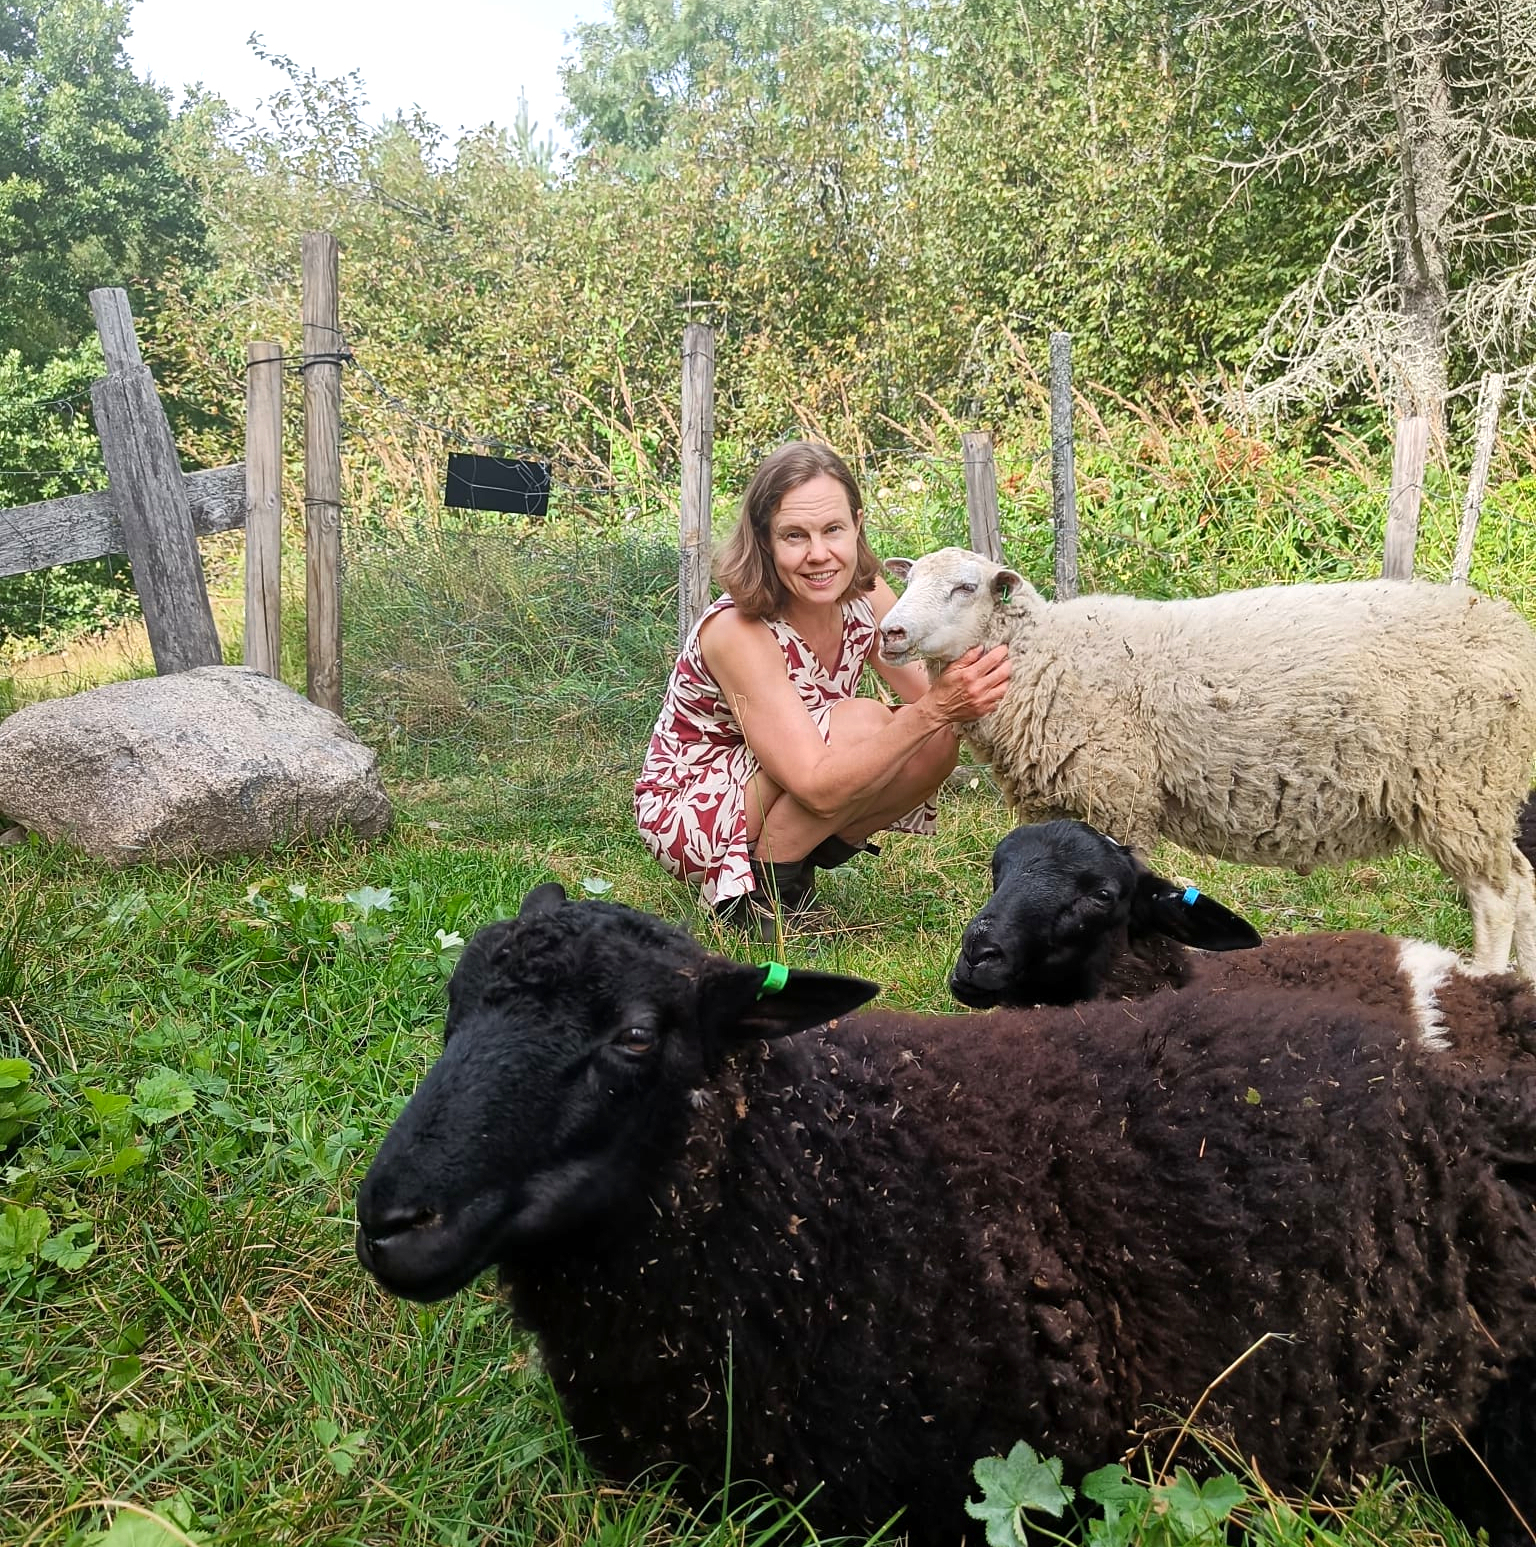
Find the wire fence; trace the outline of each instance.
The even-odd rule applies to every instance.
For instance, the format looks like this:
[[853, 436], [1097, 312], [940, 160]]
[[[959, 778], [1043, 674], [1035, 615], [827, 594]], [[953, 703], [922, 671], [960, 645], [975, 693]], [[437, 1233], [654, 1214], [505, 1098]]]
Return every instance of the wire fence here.
[[[637, 774], [676, 645], [678, 586], [677, 483], [672, 471], [624, 454], [608, 461], [479, 432], [409, 400], [342, 335], [345, 485], [342, 586], [344, 700], [348, 720], [403, 780], [492, 776], [500, 797], [537, 811], [543, 820], [584, 820], [597, 787], [616, 792]], [[1211, 425], [1194, 435], [1148, 419], [1111, 432], [1086, 398], [1078, 445], [1081, 589], [1179, 597], [1267, 583], [1364, 578], [1380, 572], [1388, 463], [1342, 441], [1328, 463], [1308, 464]], [[882, 558], [969, 543], [960, 430], [946, 425], [849, 455], [865, 493], [871, 539]], [[1007, 560], [1048, 594], [1053, 564], [1048, 430], [1043, 422], [998, 439], [999, 521]], [[1472, 581], [1536, 614], [1536, 480], [1528, 453], [1510, 450], [1491, 488]], [[447, 509], [441, 496], [447, 453], [462, 449], [501, 457], [540, 457], [551, 465], [549, 512], [542, 519]], [[1433, 470], [1420, 528], [1419, 571], [1432, 579], [1448, 579], [1460, 487], [1447, 470]], [[751, 469], [771, 447], [722, 442], [716, 446], [714, 530], [722, 538]], [[302, 675], [302, 582], [290, 559], [286, 630]], [[0, 425], [8, 412], [72, 413], [79, 399], [0, 405]]]

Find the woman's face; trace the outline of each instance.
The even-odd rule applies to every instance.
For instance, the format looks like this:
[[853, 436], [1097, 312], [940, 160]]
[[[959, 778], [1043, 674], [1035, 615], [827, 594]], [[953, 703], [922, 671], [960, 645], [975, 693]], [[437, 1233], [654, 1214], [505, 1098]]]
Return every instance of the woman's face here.
[[820, 474], [784, 494], [770, 524], [771, 552], [777, 573], [792, 599], [820, 605], [837, 601], [850, 586], [856, 568], [858, 525], [851, 512], [847, 492], [842, 483], [828, 474]]

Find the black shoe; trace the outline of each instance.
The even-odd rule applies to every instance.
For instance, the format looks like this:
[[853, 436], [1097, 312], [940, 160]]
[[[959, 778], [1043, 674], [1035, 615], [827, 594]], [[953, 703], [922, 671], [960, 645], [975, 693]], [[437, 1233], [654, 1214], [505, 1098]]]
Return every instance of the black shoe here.
[[813, 906], [815, 897], [814, 868], [805, 860], [775, 864], [754, 860], [750, 862], [755, 889], [715, 905], [716, 915], [727, 923], [744, 930], [765, 944], [772, 944], [777, 936], [777, 916], [781, 911], [786, 919], [806, 912]]
[[826, 838], [811, 851], [801, 863], [812, 868], [833, 869], [862, 853], [877, 855], [881, 852], [878, 846], [867, 842], [857, 845], [851, 844], [834, 834]]

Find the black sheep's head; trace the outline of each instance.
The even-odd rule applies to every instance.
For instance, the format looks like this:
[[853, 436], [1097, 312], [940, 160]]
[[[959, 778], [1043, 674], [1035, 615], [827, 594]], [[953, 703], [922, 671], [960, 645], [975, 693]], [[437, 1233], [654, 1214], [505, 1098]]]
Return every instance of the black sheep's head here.
[[1061, 820], [1015, 828], [999, 842], [992, 857], [993, 895], [966, 927], [950, 981], [951, 993], [973, 1009], [1005, 1005], [1070, 1004], [1098, 996], [1114, 964], [1138, 942], [1157, 936], [1207, 950], [1242, 949], [1260, 944], [1260, 936], [1245, 920], [1209, 897], [1155, 874], [1129, 849], [1083, 822]]
[[361, 1262], [390, 1292], [425, 1302], [452, 1294], [494, 1263], [599, 1225], [609, 1212], [637, 1198], [682, 1130], [691, 1098], [737, 1045], [818, 1025], [874, 997], [877, 984], [831, 974], [747, 966], [706, 952], [682, 930], [619, 904], [570, 900], [551, 883], [529, 892], [516, 919], [485, 927], [470, 941], [451, 979], [444, 1049], [383, 1141], [359, 1191], [357, 1249]]

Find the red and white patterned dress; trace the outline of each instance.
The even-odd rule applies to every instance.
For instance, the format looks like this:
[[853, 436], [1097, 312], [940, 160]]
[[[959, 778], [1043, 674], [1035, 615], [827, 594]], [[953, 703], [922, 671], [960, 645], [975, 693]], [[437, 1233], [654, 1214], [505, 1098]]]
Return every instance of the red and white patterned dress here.
[[[746, 833], [745, 790], [760, 766], [703, 659], [699, 643], [700, 628], [711, 617], [735, 603], [724, 595], [700, 617], [674, 667], [635, 792], [635, 813], [642, 840], [661, 864], [674, 875], [700, 886], [705, 904], [715, 904], [753, 890]], [[876, 648], [876, 624], [870, 601], [860, 596], [844, 604], [842, 646], [834, 671], [828, 672], [800, 635], [787, 622], [765, 619], [784, 653], [788, 675], [825, 741], [832, 704], [855, 696], [864, 666]], [[928, 801], [890, 825], [894, 830], [933, 833], [937, 808]]]

